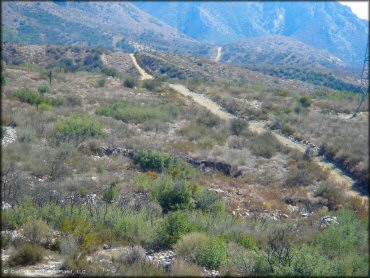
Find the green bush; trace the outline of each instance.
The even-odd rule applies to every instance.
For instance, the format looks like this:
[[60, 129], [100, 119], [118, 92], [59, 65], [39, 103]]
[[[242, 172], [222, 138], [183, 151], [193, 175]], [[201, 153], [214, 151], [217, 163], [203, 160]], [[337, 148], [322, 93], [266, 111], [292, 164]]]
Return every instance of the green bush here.
[[16, 250], [15, 251], [15, 252], [11, 254], [8, 261], [10, 266], [27, 265], [31, 265], [41, 261], [43, 258], [44, 252], [45, 254], [44, 249], [38, 246], [27, 244], [25, 244], [25, 245]]
[[172, 158], [172, 156], [168, 153], [164, 153], [159, 151], [151, 150], [143, 150], [136, 153], [133, 160], [135, 164], [138, 164], [143, 171], [147, 171], [151, 170], [159, 172], [161, 172], [169, 168]]
[[102, 73], [107, 74], [105, 75], [113, 77], [117, 78], [120, 78], [122, 75], [118, 70], [111, 68], [103, 68], [102, 71]]
[[140, 105], [124, 103], [118, 103], [108, 106], [104, 106], [97, 109], [96, 112], [97, 115], [106, 116], [112, 117], [118, 120], [129, 123], [142, 123], [146, 121], [151, 120], [157, 119], [161, 121], [166, 122], [172, 119], [170, 118], [176, 116], [172, 112], [169, 107], [161, 107], [155, 108], [147, 107]]
[[197, 232], [193, 232], [183, 236], [180, 240], [176, 243], [175, 248], [176, 253], [181, 257], [185, 258], [187, 260], [195, 262], [196, 258], [196, 252], [200, 245], [208, 239], [208, 237], [206, 234]]
[[153, 150], [141, 150], [136, 153], [133, 160], [135, 164], [138, 164], [143, 171], [153, 171], [162, 172], [167, 171], [173, 178], [178, 179], [190, 179], [195, 177], [196, 171], [194, 167], [188, 163], [178, 158], [173, 157], [171, 154], [159, 151]]
[[304, 107], [310, 107], [312, 103], [312, 101], [310, 97], [308, 96], [303, 96], [299, 99], [299, 103]]
[[166, 212], [180, 209], [184, 209], [189, 208], [191, 204], [192, 194], [190, 190], [188, 185], [183, 181], [175, 181], [169, 177], [165, 177], [160, 179], [155, 186], [154, 191], [154, 195], [156, 199], [162, 207], [164, 212]]
[[49, 94], [51, 91], [49, 86], [45, 85], [44, 86], [40, 86], [38, 89], [38, 92], [41, 94]]
[[63, 104], [64, 102], [62, 99], [47, 97], [40, 95], [40, 94], [28, 89], [23, 89], [16, 91], [12, 96], [18, 99], [22, 102], [28, 103], [32, 105], [36, 105], [37, 107], [42, 103], [51, 104], [49, 105], [55, 106], [59, 106]]
[[235, 135], [239, 136], [241, 134], [248, 128], [248, 123], [243, 119], [238, 118], [233, 120], [232, 121], [230, 127], [232, 134]]
[[37, 93], [31, 90], [27, 89], [23, 89], [16, 91], [13, 95], [14, 97], [19, 99], [21, 102], [25, 102], [34, 105], [38, 105], [42, 102], [43, 98]]
[[103, 195], [103, 201], [108, 202], [106, 203], [111, 203], [117, 199], [118, 199], [119, 195], [119, 193], [117, 187], [115, 185], [111, 185], [108, 189], [106, 189]]
[[217, 237], [209, 237], [207, 240], [203, 241], [197, 249], [195, 255], [195, 259], [196, 263], [202, 266], [206, 267], [210, 269], [216, 269], [220, 267], [224, 263], [225, 263], [227, 258], [226, 245], [225, 241]]
[[189, 218], [187, 214], [181, 211], [175, 211], [177, 212], [172, 212], [167, 215], [164, 220], [162, 224], [158, 226], [157, 235], [157, 247], [168, 248], [172, 246], [184, 235], [196, 229], [190, 224]]
[[123, 83], [124, 86], [128, 88], [135, 88], [133, 87], [137, 86], [137, 80], [133, 79], [135, 78], [129, 77], [125, 79]]
[[78, 140], [83, 139], [87, 137], [98, 137], [104, 134], [104, 132], [100, 124], [93, 120], [90, 116], [86, 115], [82, 116], [76, 115], [70, 115], [72, 116], [62, 118], [57, 121], [55, 125], [56, 135], [63, 140], [73, 140], [77, 139]]
[[196, 208], [197, 208], [205, 212], [212, 212], [216, 213], [224, 210], [224, 206], [220, 197], [216, 192], [210, 191], [206, 189], [203, 189], [197, 197], [195, 201]]

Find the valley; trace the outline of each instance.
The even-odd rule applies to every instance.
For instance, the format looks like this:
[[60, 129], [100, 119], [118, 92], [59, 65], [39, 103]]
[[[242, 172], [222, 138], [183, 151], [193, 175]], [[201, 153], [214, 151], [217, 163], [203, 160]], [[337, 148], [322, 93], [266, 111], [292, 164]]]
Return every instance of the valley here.
[[42, 277], [86, 276], [157, 277], [342, 276], [366, 276], [369, 272], [368, 224], [369, 208], [369, 105], [368, 96], [355, 117], [360, 92], [366, 87], [366, 80], [360, 80], [363, 56], [362, 46], [368, 33], [365, 23], [339, 2], [322, 2], [207, 2], [26, 2], [2, 2], [1, 103], [1, 173], [1, 255], [3, 276]]

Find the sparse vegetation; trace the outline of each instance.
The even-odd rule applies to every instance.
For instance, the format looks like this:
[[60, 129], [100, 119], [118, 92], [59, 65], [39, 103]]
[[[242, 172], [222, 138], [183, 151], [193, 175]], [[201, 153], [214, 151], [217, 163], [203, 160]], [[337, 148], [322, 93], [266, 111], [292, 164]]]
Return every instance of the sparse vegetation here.
[[[361, 196], [349, 197], [347, 192], [353, 188], [339, 182], [312, 159], [281, 144], [271, 132], [253, 133], [251, 121], [269, 120], [264, 129], [278, 129], [285, 135], [293, 135], [311, 141], [320, 147], [320, 153], [360, 177], [366, 177], [364, 122], [360, 118], [349, 124], [319, 110], [327, 103], [330, 109], [353, 105], [348, 93], [338, 94], [332, 91], [321, 94], [305, 88], [302, 94], [282, 83], [275, 87], [266, 81], [265, 85], [248, 84], [231, 69], [227, 79], [222, 79], [218, 70], [230, 68], [219, 62], [207, 74], [217, 76], [218, 82], [196, 76], [208, 69], [208, 61], [190, 57], [166, 57], [160, 52], [157, 56], [170, 61], [168, 73], [183, 78], [194, 74], [194, 78], [189, 84], [192, 90], [212, 99], [239, 118], [231, 121], [221, 119], [170, 89], [164, 80], [135, 81], [134, 90], [121, 84], [131, 73], [104, 69], [105, 74], [121, 79], [103, 78], [101, 72], [77, 68], [76, 58], [64, 61], [71, 71], [53, 68], [52, 93], [39, 90], [46, 82], [45, 67], [7, 65], [3, 97], [2, 124], [8, 133], [5, 140], [13, 141], [3, 145], [1, 190], [3, 205], [2, 214], [2, 249], [11, 256], [4, 260], [4, 267], [14, 269], [41, 262], [46, 265], [50, 262], [49, 255], [60, 259], [65, 270], [85, 269], [88, 276], [103, 276], [107, 268], [115, 269], [115, 275], [160, 276], [205, 275], [205, 271], [218, 270], [221, 276], [297, 276], [302, 275], [325, 276], [366, 276], [368, 272], [368, 249], [365, 243], [368, 236], [368, 203]], [[169, 251], [176, 252], [170, 266], [157, 265], [156, 258]], [[198, 67], [185, 72], [178, 65], [180, 60]], [[87, 67], [100, 64], [92, 54], [87, 60]], [[62, 55], [56, 46], [54, 55]], [[71, 49], [76, 55], [81, 48]], [[297, 106], [300, 113], [293, 112]]]

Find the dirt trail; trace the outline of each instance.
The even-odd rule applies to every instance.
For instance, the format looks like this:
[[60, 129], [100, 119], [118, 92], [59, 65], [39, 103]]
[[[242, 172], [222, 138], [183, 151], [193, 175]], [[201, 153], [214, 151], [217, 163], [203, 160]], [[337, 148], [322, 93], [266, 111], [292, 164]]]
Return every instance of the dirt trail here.
[[[335, 181], [339, 184], [345, 188], [346, 194], [350, 196], [359, 197], [364, 202], [369, 199], [367, 198], [369, 197], [361, 195], [358, 191], [352, 189], [355, 182], [352, 178], [349, 177], [339, 169], [332, 163], [325, 161], [320, 157], [315, 157], [314, 161], [324, 169], [329, 169], [329, 178]], [[189, 96], [196, 102], [200, 105], [205, 107], [211, 111], [214, 114], [225, 120], [230, 120], [236, 118], [235, 116], [229, 113], [224, 111], [221, 106], [206, 97], [203, 96], [196, 93], [192, 92], [182, 85], [178, 84], [170, 84], [170, 87], [177, 91], [185, 96]], [[298, 150], [300, 152], [304, 153], [306, 149], [306, 145], [294, 141], [278, 133], [273, 131], [274, 135], [280, 143], [292, 149]], [[266, 121], [249, 121], [249, 127], [252, 132], [261, 133], [269, 130], [266, 126]]]
[[[368, 201], [368, 196], [364, 196], [352, 188], [356, 181], [349, 177], [332, 163], [325, 161], [320, 157], [315, 157], [314, 161], [320, 165], [324, 169], [329, 169], [329, 178], [335, 181], [339, 184], [342, 185], [345, 190], [347, 195], [361, 198], [362, 202]], [[204, 107], [214, 114], [225, 120], [231, 120], [237, 117], [223, 110], [222, 107], [210, 99], [204, 96], [191, 91], [181, 84], [169, 84], [170, 87], [176, 91], [187, 97], [191, 97], [195, 102]], [[294, 149], [304, 153], [306, 149], [306, 145], [294, 141], [278, 133], [273, 131], [274, 135], [280, 143], [292, 149]], [[249, 127], [252, 132], [261, 133], [269, 130], [266, 126], [267, 122], [265, 121], [249, 121]], [[133, 54], [130, 54], [134, 64], [142, 76], [142, 80], [149, 79], [153, 79], [153, 77], [145, 72], [137, 63]], [[219, 47], [217, 57], [221, 52], [221, 48]]]
[[219, 62], [222, 56], [222, 47], [218, 47], [217, 50], [217, 55], [214, 61], [217, 62]]
[[237, 117], [233, 115], [224, 111], [221, 106], [214, 102], [208, 98], [196, 93], [192, 92], [189, 90], [184, 86], [180, 84], [169, 84], [170, 87], [185, 96], [190, 97], [196, 102], [200, 105], [207, 108], [209, 110], [214, 114], [225, 120], [230, 120]]
[[140, 73], [141, 77], [140, 79], [143, 80], [152, 80], [153, 78], [154, 77], [149, 74], [142, 68], [140, 66], [137, 62], [136, 58], [135, 58], [134, 54], [129, 54], [135, 67], [138, 71]]

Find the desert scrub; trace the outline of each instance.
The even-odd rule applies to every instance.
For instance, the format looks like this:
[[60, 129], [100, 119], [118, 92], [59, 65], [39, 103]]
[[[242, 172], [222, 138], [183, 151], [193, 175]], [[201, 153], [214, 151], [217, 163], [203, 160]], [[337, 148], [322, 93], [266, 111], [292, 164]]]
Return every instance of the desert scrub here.
[[271, 132], [266, 132], [264, 133], [252, 136], [250, 140], [251, 144], [251, 149], [253, 154], [259, 156], [261, 156], [265, 158], [270, 158], [274, 156], [280, 149], [281, 147], [280, 143], [278, 141]]
[[9, 265], [11, 266], [28, 265], [32, 265], [36, 263], [41, 261], [45, 252], [44, 249], [38, 246], [29, 244], [26, 244], [13, 252], [9, 258]]
[[232, 120], [230, 125], [230, 129], [233, 135], [239, 136], [240, 135], [247, 130], [248, 126], [248, 123], [243, 119], [238, 118], [233, 120]]
[[171, 108], [167, 106], [154, 108], [152, 107], [147, 107], [142, 105], [123, 103], [118, 103], [108, 106], [104, 106], [96, 110], [96, 114], [101, 116], [105, 116], [112, 117], [118, 120], [128, 123], [144, 123], [145, 121], [157, 119], [163, 122], [168, 122], [172, 118], [176, 117], [176, 112], [175, 114]]
[[216, 269], [226, 262], [227, 256], [226, 249], [226, 245], [225, 241], [220, 238], [199, 233], [192, 233], [185, 236], [176, 244], [175, 248], [179, 255], [200, 265], [206, 267], [210, 269]]
[[159, 203], [165, 213], [169, 211], [173, 211], [174, 210], [190, 208], [191, 204], [192, 197], [192, 193], [189, 187], [185, 182], [180, 180], [175, 181], [170, 177], [166, 176], [156, 181], [156, 182], [153, 188], [153, 194], [155, 198]]
[[307, 186], [316, 182], [326, 180], [328, 173], [320, 168], [321, 167], [314, 162], [310, 161], [303, 160], [299, 161], [290, 160], [289, 167], [288, 166], [289, 171], [286, 182], [287, 186]]
[[188, 163], [179, 158], [177, 158], [168, 153], [155, 150], [141, 150], [136, 153], [133, 160], [135, 164], [139, 165], [142, 170], [145, 171], [168, 172], [173, 178], [180, 179], [190, 179], [196, 177], [196, 171], [194, 167]]
[[63, 99], [49, 97], [43, 96], [38, 93], [28, 89], [21, 89], [13, 93], [13, 97], [20, 100], [22, 102], [28, 103], [29, 104], [34, 105], [38, 108], [40, 104], [44, 103], [48, 104], [52, 106], [59, 106], [63, 104], [64, 103]]
[[73, 140], [79, 142], [89, 137], [98, 137], [103, 135], [104, 133], [102, 126], [95, 121], [88, 115], [84, 115], [80, 116], [75, 114], [58, 120], [55, 124], [55, 134], [58, 140], [63, 141], [68, 141]]
[[157, 226], [156, 234], [155, 247], [158, 248], [168, 248], [176, 244], [179, 239], [186, 234], [196, 230], [196, 226], [192, 225], [187, 214], [182, 211], [175, 211], [166, 215], [161, 224]]
[[40, 86], [38, 89], [38, 92], [41, 94], [49, 94], [51, 91], [49, 86], [45, 85], [42, 85], [44, 86]]
[[157, 80], [144, 80], [142, 83], [143, 88], [144, 88], [150, 91], [158, 91], [162, 85], [162, 82], [161, 82]]
[[303, 96], [299, 98], [299, 104], [300, 104], [304, 107], [310, 107], [312, 103], [312, 101], [310, 97], [308, 96]]
[[138, 82], [134, 78], [130, 77], [127, 77], [124, 81], [123, 83], [124, 87], [131, 88], [132, 88], [136, 87]]

